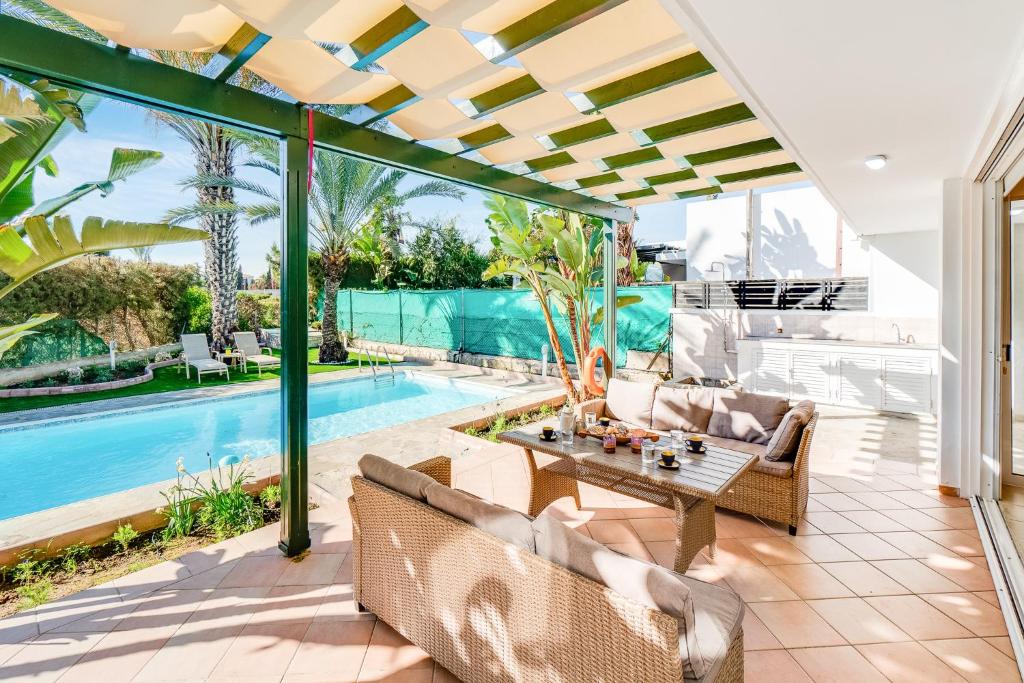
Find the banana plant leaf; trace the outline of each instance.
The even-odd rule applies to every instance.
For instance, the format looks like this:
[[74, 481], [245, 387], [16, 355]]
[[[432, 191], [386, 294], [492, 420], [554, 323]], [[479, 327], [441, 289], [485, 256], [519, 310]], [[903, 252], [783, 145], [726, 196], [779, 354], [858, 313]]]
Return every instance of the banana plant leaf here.
[[181, 226], [116, 221], [90, 217], [84, 220], [80, 238], [76, 233], [68, 216], [54, 217], [52, 227], [44, 217], [32, 216], [24, 222], [25, 237], [20, 236], [12, 226], [0, 226], [0, 270], [14, 280], [0, 291], [0, 298], [36, 274], [84, 254], [114, 250], [202, 240], [210, 237], [205, 231]]
[[163, 158], [163, 152], [126, 148], [115, 148], [112, 153], [107, 179], [83, 183], [64, 195], [41, 202], [33, 211], [34, 215], [49, 217], [69, 204], [97, 191], [105, 196], [114, 190], [114, 183], [119, 180], [123, 180], [156, 164]]
[[[616, 309], [621, 309], [634, 304], [641, 302], [643, 297], [639, 295], [623, 295], [616, 298]], [[604, 307], [600, 306], [595, 312], [592, 318], [592, 323], [595, 325], [600, 325], [604, 319]]]
[[32, 335], [37, 333], [32, 329], [57, 317], [57, 314], [43, 314], [33, 316], [25, 322], [17, 325], [0, 327], [0, 358], [18, 342], [24, 337]]

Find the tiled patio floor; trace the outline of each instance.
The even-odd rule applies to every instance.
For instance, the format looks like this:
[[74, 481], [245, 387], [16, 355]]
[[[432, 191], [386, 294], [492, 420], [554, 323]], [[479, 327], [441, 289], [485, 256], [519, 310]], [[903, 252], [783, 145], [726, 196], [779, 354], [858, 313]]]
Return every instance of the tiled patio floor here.
[[[937, 496], [924, 463], [913, 458], [887, 459], [877, 454], [838, 459], [824, 447], [813, 474], [811, 507], [797, 537], [789, 537], [783, 527], [738, 514], [719, 513], [717, 558], [697, 557], [691, 575], [732, 587], [748, 604], [745, 627], [746, 675], [748, 681], [1019, 681], [1010, 645], [967, 501]], [[351, 601], [350, 530], [345, 506], [326, 506], [312, 512], [314, 550], [299, 562], [284, 559], [276, 549], [277, 527], [267, 528], [0, 622], [0, 679], [83, 681], [234, 680], [267, 681], [450, 681], [450, 675], [385, 625], [355, 612]], [[548, 509], [570, 525], [613, 548], [668, 564], [672, 558], [671, 522], [664, 511], [622, 496], [583, 486], [584, 511], [576, 511], [565, 500]], [[456, 485], [499, 502], [525, 508], [526, 470], [517, 451], [497, 446], [457, 462]], [[830, 435], [827, 427], [815, 439]]]

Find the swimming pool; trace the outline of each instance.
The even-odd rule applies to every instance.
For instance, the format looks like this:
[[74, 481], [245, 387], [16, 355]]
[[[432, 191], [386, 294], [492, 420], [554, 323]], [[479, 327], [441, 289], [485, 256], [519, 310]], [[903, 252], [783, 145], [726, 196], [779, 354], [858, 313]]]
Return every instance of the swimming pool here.
[[[103, 414], [67, 420], [56, 420], [0, 430], [0, 520], [174, 478], [176, 458], [183, 457], [186, 468], [195, 473], [208, 469], [207, 452], [215, 463], [226, 455], [260, 457], [279, 453], [279, 392], [274, 390]], [[505, 389], [409, 372], [398, 373], [395, 379], [375, 383], [371, 377], [312, 384], [308, 391], [309, 442], [316, 444], [503, 398], [513, 393]]]

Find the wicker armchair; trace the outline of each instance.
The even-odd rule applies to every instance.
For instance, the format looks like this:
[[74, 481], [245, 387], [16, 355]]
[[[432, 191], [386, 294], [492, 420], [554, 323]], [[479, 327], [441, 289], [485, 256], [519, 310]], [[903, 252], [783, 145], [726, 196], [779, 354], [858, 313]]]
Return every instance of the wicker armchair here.
[[[368, 609], [462, 680], [472, 683], [541, 682], [588, 683], [595, 681], [642, 681], [654, 683], [680, 683], [685, 678], [677, 619], [642, 605], [565, 568], [475, 528], [428, 505], [358, 476], [352, 478], [353, 495], [349, 500], [353, 515], [353, 593], [360, 609]], [[743, 635], [739, 629], [718, 667], [700, 680], [739, 683], [743, 681]], [[441, 480], [451, 476], [445, 462], [435, 459], [414, 468]]]

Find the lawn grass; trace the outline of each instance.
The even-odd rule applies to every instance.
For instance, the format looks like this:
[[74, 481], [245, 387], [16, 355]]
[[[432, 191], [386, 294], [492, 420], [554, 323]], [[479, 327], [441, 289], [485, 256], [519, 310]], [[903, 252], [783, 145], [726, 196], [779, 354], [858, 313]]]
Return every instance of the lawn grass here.
[[[159, 368], [154, 371], [154, 379], [145, 383], [119, 389], [87, 393], [50, 396], [40, 396], [0, 399], [0, 413], [5, 413], [40, 408], [75, 404], [115, 398], [121, 398], [193, 389], [200, 387], [211, 387], [280, 378], [280, 368], [264, 369], [260, 377], [255, 366], [250, 364], [248, 373], [242, 373], [241, 368], [231, 368], [229, 381], [225, 380], [223, 375], [204, 375], [202, 385], [198, 384], [194, 371], [187, 380], [184, 370], [174, 366]], [[319, 349], [311, 348], [308, 355], [309, 359], [308, 371], [310, 375], [357, 368], [359, 357], [365, 362], [370, 358], [365, 354], [350, 353], [349, 360], [345, 365], [323, 365], [316, 363]], [[280, 352], [274, 349], [274, 355], [279, 356]]]

